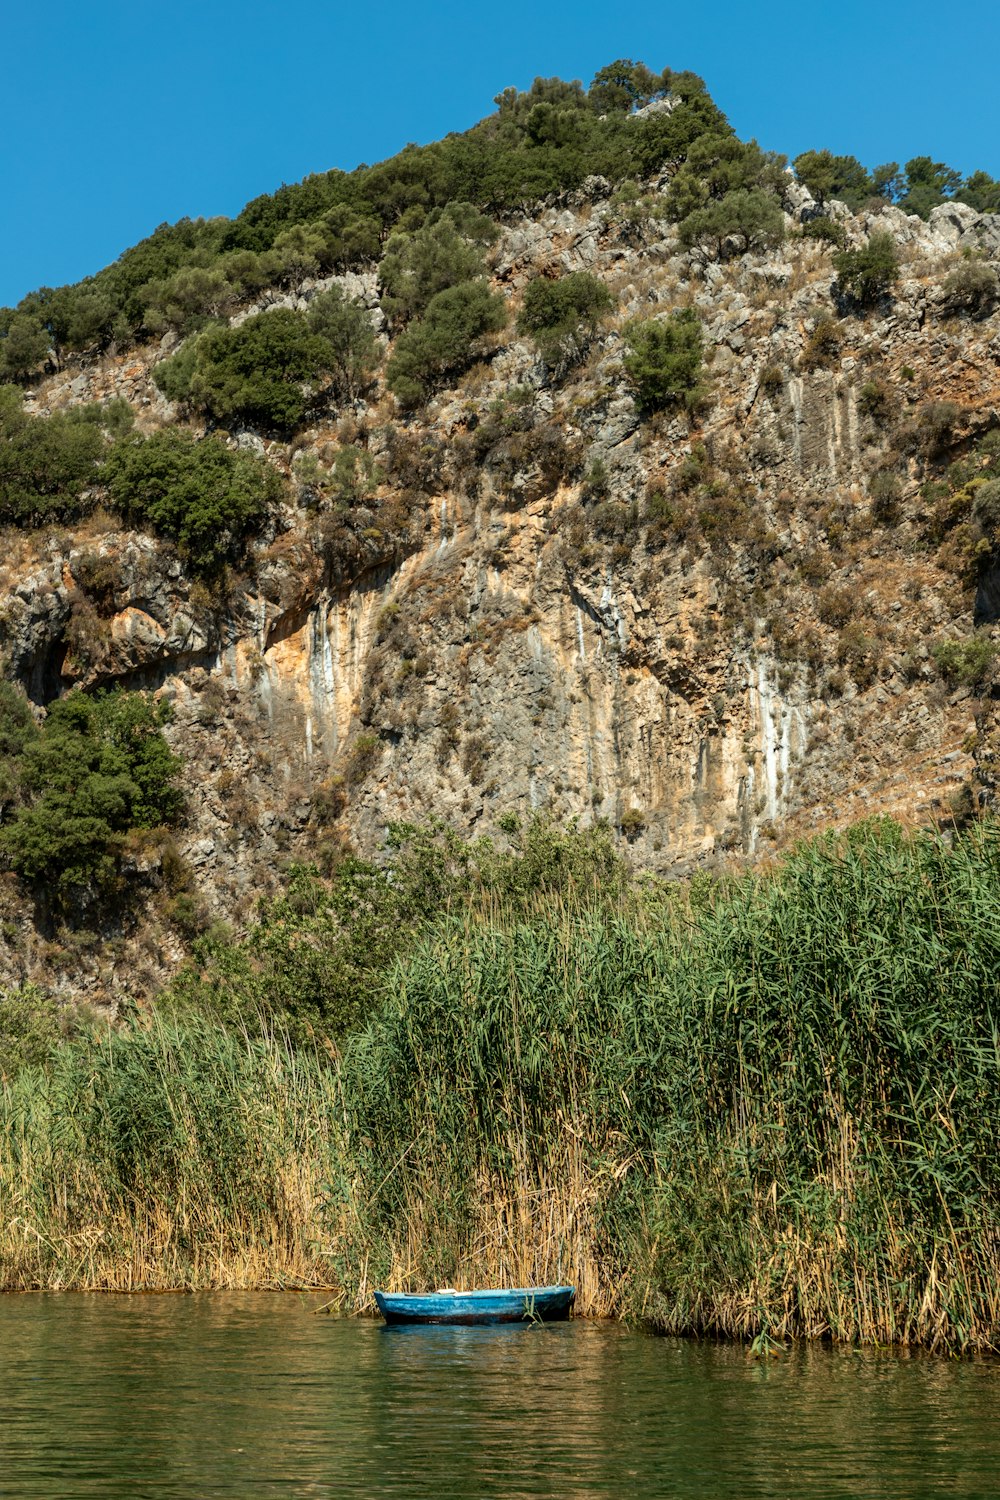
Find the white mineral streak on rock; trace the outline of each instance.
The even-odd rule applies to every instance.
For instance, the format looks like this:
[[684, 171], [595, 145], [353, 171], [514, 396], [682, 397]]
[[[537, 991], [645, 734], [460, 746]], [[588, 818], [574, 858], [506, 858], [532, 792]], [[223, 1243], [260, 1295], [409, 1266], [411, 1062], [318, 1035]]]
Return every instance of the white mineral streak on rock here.
[[792, 445], [794, 463], [801, 468], [802, 458], [802, 434], [803, 414], [802, 409], [803, 381], [801, 376], [791, 376], [788, 382], [788, 390], [793, 412]]
[[[799, 706], [782, 697], [773, 679], [771, 665], [763, 660], [758, 662], [752, 693], [760, 742], [760, 777], [759, 782], [751, 766], [747, 781], [747, 797], [763, 798], [762, 816], [764, 821], [773, 822], [788, 805], [792, 764], [805, 748], [807, 726], [804, 712]], [[756, 847], [757, 826], [753, 830], [753, 840]]]

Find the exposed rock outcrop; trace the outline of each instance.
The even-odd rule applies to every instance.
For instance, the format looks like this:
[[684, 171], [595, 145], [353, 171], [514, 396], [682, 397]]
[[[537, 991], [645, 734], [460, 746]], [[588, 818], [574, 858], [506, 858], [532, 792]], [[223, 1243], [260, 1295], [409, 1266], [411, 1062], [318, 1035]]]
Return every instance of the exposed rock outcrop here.
[[[925, 480], [1000, 421], [1000, 317], [945, 317], [938, 289], [966, 249], [1000, 257], [1000, 220], [953, 203], [934, 210], [927, 223], [892, 209], [843, 221], [854, 244], [875, 228], [890, 230], [906, 261], [894, 296], [868, 314], [844, 316], [821, 351], [816, 327], [839, 312], [828, 248], [791, 236], [780, 252], [701, 267], [677, 252], [667, 223], [621, 224], [605, 192], [589, 197], [507, 226], [491, 254], [494, 281], [515, 306], [529, 276], [587, 269], [606, 280], [617, 310], [581, 355], [553, 370], [516, 336], [405, 425], [384, 393], [351, 411], [349, 439], [337, 425], [343, 413], [301, 435], [295, 450], [325, 455], [348, 439], [382, 459], [389, 424], [440, 455], [437, 471], [416, 484], [388, 475], [381, 496], [404, 489], [414, 518], [404, 542], [358, 523], [350, 550], [323, 540], [321, 515], [291, 506], [222, 596], [211, 596], [164, 544], [93, 517], [79, 532], [10, 536], [3, 552], [0, 637], [6, 668], [40, 707], [71, 688], [119, 681], [170, 697], [169, 739], [185, 758], [188, 818], [177, 842], [209, 909], [238, 923], [289, 857], [308, 857], [334, 835], [375, 853], [390, 820], [439, 816], [467, 831], [491, 832], [501, 811], [612, 821], [641, 865], [670, 874], [723, 858], [750, 858], [804, 833], [884, 810], [911, 821], [946, 823], [972, 795], [993, 796], [993, 702], [943, 682], [931, 656], [935, 641], [993, 627], [1000, 590], [956, 573], [929, 530]], [[695, 306], [704, 323], [711, 391], [702, 413], [641, 419], [622, 367], [624, 323], [681, 305]], [[166, 344], [57, 373], [32, 393], [32, 409], [48, 413], [82, 401], [125, 397], [146, 431], [178, 418], [149, 376]], [[515, 388], [529, 392], [524, 431], [477, 447], [494, 404]], [[912, 434], [923, 410], [940, 401], [955, 404], [946, 450], [930, 457]], [[335, 278], [379, 317], [374, 277]], [[235, 434], [290, 472], [293, 451], [249, 434]], [[142, 973], [165, 973], [180, 948], [160, 939]], [[872, 476], [892, 471], [899, 497], [879, 512]], [[44, 961], [22, 944], [6, 971], [24, 977]], [[143, 986], [132, 972], [99, 981], [117, 993]], [[266, 305], [304, 306], [323, 281]], [[790, 229], [813, 207], [798, 195]]]

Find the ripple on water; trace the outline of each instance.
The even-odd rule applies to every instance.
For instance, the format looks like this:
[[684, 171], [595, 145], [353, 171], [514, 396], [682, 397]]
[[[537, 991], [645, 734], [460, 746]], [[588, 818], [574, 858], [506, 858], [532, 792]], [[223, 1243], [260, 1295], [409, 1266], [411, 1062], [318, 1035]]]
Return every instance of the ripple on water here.
[[651, 1338], [616, 1326], [577, 1322], [540, 1328], [389, 1330], [374, 1322], [311, 1316], [318, 1299], [261, 1294], [176, 1297], [0, 1296], [0, 1494], [5, 1500], [170, 1497], [432, 1497], [436, 1500], [538, 1497], [781, 1497], [785, 1499], [1000, 1495], [1000, 1365], [805, 1347], [767, 1365], [750, 1362], [742, 1350]]

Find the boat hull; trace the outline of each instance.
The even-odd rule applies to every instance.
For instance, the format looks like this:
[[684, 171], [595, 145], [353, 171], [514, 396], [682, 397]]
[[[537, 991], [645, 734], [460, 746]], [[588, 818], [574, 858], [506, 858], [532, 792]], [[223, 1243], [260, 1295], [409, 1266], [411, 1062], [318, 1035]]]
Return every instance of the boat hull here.
[[464, 1293], [452, 1292], [421, 1295], [375, 1292], [376, 1303], [387, 1324], [441, 1324], [482, 1325], [564, 1320], [569, 1317], [576, 1290], [571, 1285], [554, 1287], [483, 1290]]

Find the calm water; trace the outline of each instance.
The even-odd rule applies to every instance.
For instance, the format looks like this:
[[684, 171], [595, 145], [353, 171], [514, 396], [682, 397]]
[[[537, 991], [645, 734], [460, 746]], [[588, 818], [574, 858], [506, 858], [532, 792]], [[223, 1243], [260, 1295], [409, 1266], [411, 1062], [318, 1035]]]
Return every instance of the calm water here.
[[0, 1297], [0, 1496], [140, 1500], [144, 1497], [432, 1497], [436, 1500], [533, 1497], [899, 1497], [1000, 1495], [1000, 1365], [805, 1349], [769, 1366], [749, 1362], [742, 1351], [670, 1341], [582, 1321], [545, 1328], [385, 1330], [376, 1323], [311, 1316], [319, 1298], [202, 1295], [186, 1297]]

